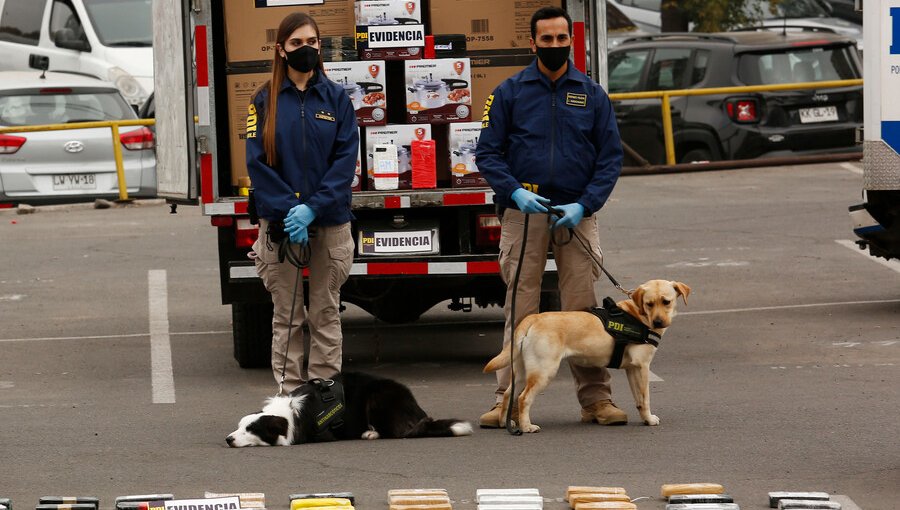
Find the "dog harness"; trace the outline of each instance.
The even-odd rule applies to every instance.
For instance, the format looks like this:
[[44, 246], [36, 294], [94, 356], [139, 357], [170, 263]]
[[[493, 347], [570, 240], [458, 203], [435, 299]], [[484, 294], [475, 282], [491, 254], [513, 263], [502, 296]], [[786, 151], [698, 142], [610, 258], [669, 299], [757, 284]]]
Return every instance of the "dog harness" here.
[[629, 344], [648, 344], [658, 347], [661, 337], [640, 321], [617, 306], [611, 297], [606, 297], [603, 301], [603, 307], [594, 307], [589, 311], [602, 320], [605, 330], [614, 338], [614, 350], [607, 367], [617, 369], [621, 367], [625, 349]]
[[320, 436], [343, 425], [343, 417], [345, 409], [344, 400], [344, 389], [342, 384], [336, 380], [315, 378], [307, 382], [312, 388], [311, 398], [309, 404], [312, 408], [316, 429], [316, 437]]

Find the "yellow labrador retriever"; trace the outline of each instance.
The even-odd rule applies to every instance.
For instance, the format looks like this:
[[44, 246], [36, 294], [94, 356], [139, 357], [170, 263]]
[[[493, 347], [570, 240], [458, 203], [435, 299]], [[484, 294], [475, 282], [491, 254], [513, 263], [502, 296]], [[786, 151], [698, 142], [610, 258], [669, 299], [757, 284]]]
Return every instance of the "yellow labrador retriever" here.
[[[583, 311], [549, 312], [527, 316], [516, 329], [514, 337], [516, 343], [515, 370], [517, 383], [521, 383], [520, 377], [525, 377], [525, 384], [518, 401], [520, 427], [523, 432], [538, 432], [541, 428], [530, 421], [530, 408], [535, 398], [549, 383], [556, 374], [562, 359], [567, 358], [576, 365], [602, 367], [609, 365], [614, 351], [614, 339], [604, 328], [603, 321], [592, 313]], [[653, 332], [661, 337], [676, 314], [675, 301], [680, 295], [686, 304], [691, 288], [684, 283], [664, 280], [651, 280], [638, 287], [631, 295], [631, 299], [618, 302], [618, 307], [639, 320]], [[649, 399], [649, 367], [658, 347], [648, 343], [636, 343], [626, 345], [620, 368], [625, 370], [640, 415], [646, 425], [659, 425], [659, 418], [651, 413]], [[508, 345], [484, 367], [485, 374], [510, 365], [510, 349]], [[509, 387], [503, 398], [501, 423], [505, 421], [510, 395]]]

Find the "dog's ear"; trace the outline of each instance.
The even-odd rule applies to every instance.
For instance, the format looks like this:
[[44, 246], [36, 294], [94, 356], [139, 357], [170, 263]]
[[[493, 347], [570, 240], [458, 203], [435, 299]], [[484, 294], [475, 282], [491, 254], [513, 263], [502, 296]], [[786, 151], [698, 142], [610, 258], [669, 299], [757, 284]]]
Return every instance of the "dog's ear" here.
[[644, 316], [643, 300], [643, 296], [645, 291], [643, 287], [640, 286], [631, 292], [630, 296], [637, 308], [639, 313]]
[[691, 288], [687, 285], [681, 282], [673, 281], [672, 284], [675, 289], [677, 294], [681, 296], [686, 306], [687, 304], [687, 298], [691, 292]]

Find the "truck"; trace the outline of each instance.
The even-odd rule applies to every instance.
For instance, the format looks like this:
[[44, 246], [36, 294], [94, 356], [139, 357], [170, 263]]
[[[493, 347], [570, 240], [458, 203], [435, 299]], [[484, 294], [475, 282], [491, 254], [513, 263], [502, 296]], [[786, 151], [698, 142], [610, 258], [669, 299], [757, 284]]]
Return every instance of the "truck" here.
[[[265, 70], [263, 61], [255, 68], [230, 63], [225, 53], [228, 29], [219, 0], [161, 0], [153, 2], [155, 106], [159, 192], [176, 213], [178, 205], [197, 206], [217, 232], [219, 272], [222, 304], [231, 306], [234, 356], [241, 368], [262, 367], [270, 364], [273, 308], [269, 294], [265, 289], [248, 254], [258, 234], [258, 226], [251, 223], [245, 186], [235, 185], [233, 170], [240, 162], [232, 161], [230, 144], [239, 143], [229, 131], [228, 75]], [[413, 322], [434, 305], [449, 300], [450, 310], [469, 311], [474, 307], [503, 306], [506, 287], [499, 274], [498, 251], [500, 228], [490, 187], [456, 188], [445, 186], [439, 188], [354, 192], [352, 197], [353, 229], [357, 247], [349, 279], [341, 289], [341, 301], [356, 305], [388, 324]], [[601, 77], [605, 70], [605, 0], [588, 2], [570, 1], [567, 6], [575, 23], [574, 58], [577, 66]], [[362, 241], [380, 235], [396, 237], [425, 235], [430, 241], [422, 252], [370, 254], [360, 248]], [[555, 260], [548, 259], [543, 282], [541, 308], [547, 310], [559, 308]], [[587, 34], [591, 32], [597, 51], [591, 51]], [[480, 122], [480, 109], [472, 115]], [[338, 3], [352, 0], [320, 0]]]
[[[864, 88], [863, 165], [864, 180], [861, 203], [850, 206], [849, 210], [858, 245], [874, 256], [889, 259], [900, 259], [900, 104], [896, 100], [896, 92], [900, 86], [900, 0], [874, 0], [865, 3], [863, 11], [865, 46], [864, 58], [865, 78]], [[857, 7], [863, 7], [860, 0]]]

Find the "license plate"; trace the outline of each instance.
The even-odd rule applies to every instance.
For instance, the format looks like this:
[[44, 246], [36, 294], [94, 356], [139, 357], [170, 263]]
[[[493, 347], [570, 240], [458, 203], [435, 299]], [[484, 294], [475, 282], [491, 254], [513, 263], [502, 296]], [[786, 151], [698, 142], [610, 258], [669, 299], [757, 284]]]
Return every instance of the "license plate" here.
[[95, 174], [60, 174], [58, 175], [53, 175], [53, 189], [57, 191], [78, 190], [87, 190], [96, 189], [96, 185]]
[[826, 106], [824, 107], [820, 107], [801, 109], [799, 111], [801, 123], [813, 123], [833, 121], [838, 121], [838, 114], [836, 106]]
[[421, 254], [439, 254], [438, 229], [428, 229], [426, 230], [404, 231], [380, 231], [366, 230], [360, 231], [360, 255], [365, 256]]

